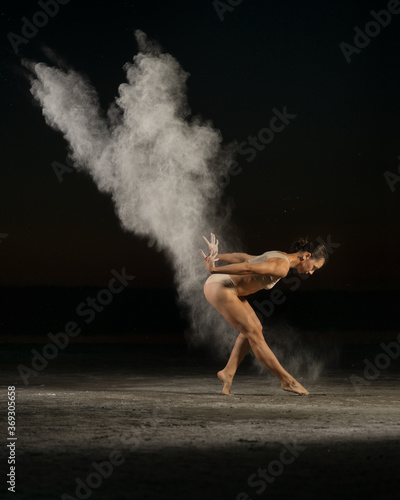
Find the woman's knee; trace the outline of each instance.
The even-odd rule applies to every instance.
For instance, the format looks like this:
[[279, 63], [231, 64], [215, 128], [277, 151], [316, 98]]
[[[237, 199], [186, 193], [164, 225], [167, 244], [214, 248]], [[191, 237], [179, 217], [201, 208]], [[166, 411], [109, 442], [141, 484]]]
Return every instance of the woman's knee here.
[[244, 329], [241, 330], [241, 333], [243, 333], [249, 341], [251, 343], [257, 343], [263, 341], [265, 341], [262, 333], [262, 329], [257, 326], [252, 326], [254, 327], [248, 327]]

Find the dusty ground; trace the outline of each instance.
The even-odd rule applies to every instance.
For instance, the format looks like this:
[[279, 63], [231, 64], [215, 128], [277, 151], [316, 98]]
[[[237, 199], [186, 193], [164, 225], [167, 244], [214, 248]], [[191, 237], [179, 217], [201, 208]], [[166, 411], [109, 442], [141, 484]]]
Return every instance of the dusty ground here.
[[[304, 383], [311, 393], [311, 397], [301, 397], [282, 392], [274, 379], [256, 375], [244, 366], [236, 380], [233, 397], [220, 396], [214, 364], [189, 355], [170, 355], [156, 366], [150, 363], [150, 351], [127, 359], [114, 345], [111, 353], [89, 358], [87, 353], [61, 357], [25, 386], [18, 377], [15, 361], [10, 355], [0, 378], [2, 407], [6, 398], [6, 387], [11, 384], [17, 385], [17, 494], [5, 493], [4, 498], [41, 500], [61, 498], [122, 499], [222, 499], [345, 499], [363, 496], [379, 499], [393, 498], [399, 489], [400, 399], [399, 386], [400, 374], [392, 369], [382, 373], [377, 380], [356, 392], [348, 377], [353, 373], [363, 377], [359, 369], [331, 369], [315, 382]], [[4, 485], [7, 466], [4, 443], [1, 458], [2, 485]], [[6, 435], [5, 411], [1, 412], [1, 425]], [[95, 469], [102, 463], [103, 476]], [[134, 352], [134, 345], [123, 348]]]

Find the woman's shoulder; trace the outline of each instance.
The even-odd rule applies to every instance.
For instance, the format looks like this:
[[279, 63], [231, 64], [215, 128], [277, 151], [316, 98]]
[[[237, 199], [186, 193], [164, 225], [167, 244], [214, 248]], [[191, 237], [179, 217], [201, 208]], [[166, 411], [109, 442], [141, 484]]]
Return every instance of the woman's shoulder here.
[[[267, 252], [265, 253], [271, 254], [271, 259], [272, 258], [274, 257], [278, 258], [282, 258], [286, 260], [290, 263], [290, 260], [287, 254], [287, 253], [280, 251], [275, 250], [273, 251]], [[274, 254], [273, 257], [272, 254], [273, 254]]]
[[277, 258], [284, 259], [289, 263], [291, 262], [285, 253], [277, 250], [270, 250], [272, 251], [267, 251], [262, 254], [257, 256], [253, 258], [249, 261], [251, 263], [255, 263], [264, 262], [270, 259]]

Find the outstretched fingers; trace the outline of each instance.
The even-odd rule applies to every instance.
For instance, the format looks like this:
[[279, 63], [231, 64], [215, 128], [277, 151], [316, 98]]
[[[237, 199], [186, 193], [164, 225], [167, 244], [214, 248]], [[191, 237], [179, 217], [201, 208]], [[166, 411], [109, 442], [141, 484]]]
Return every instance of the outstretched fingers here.
[[202, 236], [206, 243], [208, 247], [211, 245], [211, 241], [210, 243], [205, 236]]
[[213, 261], [220, 260], [217, 258], [218, 252], [218, 246], [219, 242], [216, 238], [214, 233], [209, 233], [211, 234], [210, 239], [212, 241], [208, 241], [208, 240], [204, 235], [203, 238], [207, 245], [208, 246], [209, 256], [213, 258], [215, 260]]

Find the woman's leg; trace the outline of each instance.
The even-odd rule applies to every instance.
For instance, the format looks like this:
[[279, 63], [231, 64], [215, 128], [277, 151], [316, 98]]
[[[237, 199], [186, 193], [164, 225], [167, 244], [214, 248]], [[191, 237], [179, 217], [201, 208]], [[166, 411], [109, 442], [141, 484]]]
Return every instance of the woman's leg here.
[[[238, 367], [250, 349], [250, 344], [245, 335], [240, 333], [237, 338], [227, 363], [223, 370], [219, 371], [217, 375], [223, 386], [222, 390], [222, 394], [231, 395], [230, 390], [233, 380], [233, 379]], [[262, 331], [262, 326], [254, 311], [248, 302], [244, 297], [239, 297], [239, 298], [249, 313]]]
[[230, 390], [232, 384], [233, 378], [236, 372], [239, 365], [248, 352], [250, 348], [250, 344], [245, 335], [240, 333], [237, 338], [227, 363], [223, 370], [219, 371], [217, 375], [223, 386], [222, 390], [222, 394], [231, 395]]
[[272, 351], [266, 343], [259, 325], [243, 303], [232, 290], [219, 283], [209, 283], [204, 286], [204, 293], [206, 298], [210, 303], [235, 329], [240, 331], [247, 339], [257, 359], [273, 373], [281, 382], [282, 389], [304, 395], [308, 393], [281, 365]]

